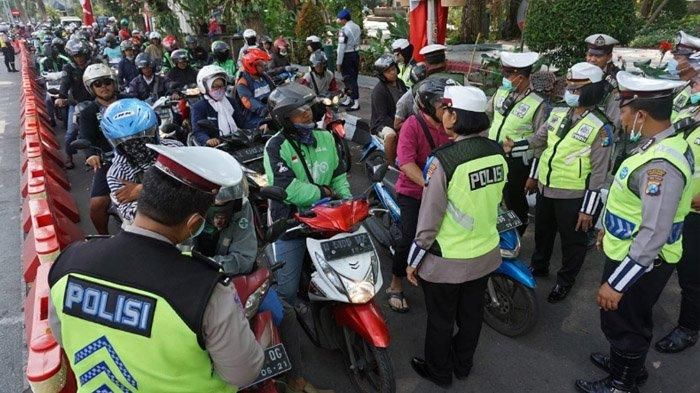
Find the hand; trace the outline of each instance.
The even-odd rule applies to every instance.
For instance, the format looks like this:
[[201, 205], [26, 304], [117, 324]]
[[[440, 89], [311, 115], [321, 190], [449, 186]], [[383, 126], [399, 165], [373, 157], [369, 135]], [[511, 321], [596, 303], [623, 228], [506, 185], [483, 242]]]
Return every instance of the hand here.
[[533, 178], [528, 178], [525, 185], [525, 190], [526, 194], [531, 194], [537, 192], [538, 180]]
[[92, 155], [86, 159], [85, 163], [93, 168], [95, 171], [101, 168], [101, 161], [99, 156], [97, 155]]
[[600, 229], [597, 233], [596, 246], [597, 249], [602, 252], [603, 250], [603, 239], [605, 234], [605, 230], [604, 229]]
[[409, 266], [406, 268], [407, 278], [408, 280], [412, 285], [417, 286], [419, 285], [417, 276], [417, 272], [416, 268]]
[[206, 145], [212, 147], [214, 147], [220, 144], [220, 140], [217, 138], [211, 138], [206, 141]]
[[56, 107], [62, 108], [68, 105], [68, 100], [67, 99], [59, 98], [57, 99], [56, 99], [54, 103]]
[[123, 187], [116, 191], [115, 194], [118, 203], [128, 203], [137, 200], [142, 188], [141, 184], [136, 183], [125, 180], [121, 180]]
[[503, 149], [506, 154], [509, 154], [512, 150], [515, 144], [509, 137], [506, 137], [502, 144]]
[[613, 311], [617, 310], [618, 306], [623, 294], [614, 290], [606, 281], [600, 287], [597, 296], [597, 303], [602, 310], [609, 311]]
[[328, 197], [332, 199], [335, 199], [335, 195], [333, 190], [329, 187], [328, 186], [324, 186], [322, 187], [323, 191], [323, 197]]
[[577, 231], [587, 232], [592, 226], [592, 222], [593, 216], [583, 213], [579, 212], [578, 219], [575, 229]]
[[700, 211], [700, 194], [694, 196], [691, 202], [691, 208], [696, 211]]

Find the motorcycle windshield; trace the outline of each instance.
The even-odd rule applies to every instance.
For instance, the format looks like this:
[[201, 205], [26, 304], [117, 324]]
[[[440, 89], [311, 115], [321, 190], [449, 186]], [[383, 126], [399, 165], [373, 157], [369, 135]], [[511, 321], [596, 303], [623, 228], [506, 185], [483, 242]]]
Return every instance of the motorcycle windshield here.
[[306, 212], [295, 215], [301, 223], [305, 224], [315, 231], [333, 234], [335, 233], [350, 232], [369, 215], [369, 203], [363, 199], [353, 200], [334, 201], [324, 204], [317, 205]]

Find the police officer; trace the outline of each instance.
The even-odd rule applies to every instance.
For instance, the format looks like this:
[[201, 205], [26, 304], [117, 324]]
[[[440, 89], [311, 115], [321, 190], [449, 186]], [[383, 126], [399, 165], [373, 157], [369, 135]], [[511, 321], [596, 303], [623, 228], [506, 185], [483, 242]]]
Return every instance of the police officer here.
[[[536, 204], [535, 249], [531, 262], [532, 273], [539, 277], [547, 277], [555, 239], [558, 231], [561, 238], [562, 256], [562, 266], [557, 275], [557, 282], [549, 294], [548, 301], [554, 303], [561, 301], [568, 295], [583, 264], [587, 250], [587, 232], [592, 228], [600, 203], [600, 190], [606, 183], [612, 146], [613, 128], [608, 119], [597, 107], [605, 96], [606, 83], [603, 72], [598, 66], [588, 63], [578, 63], [571, 67], [567, 74], [567, 86], [564, 98], [567, 106], [553, 108], [547, 120], [534, 136], [516, 143], [517, 147], [527, 145], [531, 148], [546, 147], [537, 161], [538, 167], [530, 178], [539, 180], [539, 191]], [[504, 145], [504, 150], [509, 151], [509, 146]]]
[[78, 392], [98, 391], [101, 386], [119, 386], [125, 391], [130, 389], [150, 392], [195, 391], [236, 392], [236, 386], [245, 386], [258, 375], [264, 360], [262, 349], [255, 339], [231, 284], [208, 259], [184, 256], [176, 246], [199, 233], [204, 224], [204, 216], [220, 187], [238, 184], [242, 179], [242, 170], [236, 161], [224, 152], [204, 147], [187, 147], [171, 148], [150, 145], [158, 155], [157, 164], [145, 173], [136, 221], [114, 237], [75, 244], [64, 250], [53, 265], [49, 274], [50, 295], [49, 318], [52, 332], [68, 356], [72, 370], [80, 377]]
[[576, 380], [576, 388], [582, 392], [638, 392], [638, 384], [648, 376], [644, 366], [653, 331], [652, 309], [673, 271], [673, 266], [681, 259], [683, 222], [690, 209], [692, 195], [693, 157], [690, 147], [681, 134], [677, 134], [670, 121], [674, 90], [682, 86], [683, 82], [646, 79], [621, 71], [617, 77], [621, 95], [621, 124], [631, 138], [642, 137], [638, 149], [623, 162], [616, 174], [607, 201], [604, 214], [604, 227], [599, 236], [606, 259], [601, 285], [597, 295], [597, 302], [601, 309], [601, 329], [610, 343], [610, 355], [595, 353], [590, 356], [594, 364], [610, 374], [606, 378], [596, 381]]
[[[442, 124], [454, 141], [435, 150], [426, 165], [425, 187], [419, 213], [415, 239], [409, 254], [406, 272], [410, 282], [423, 288], [428, 320], [425, 341], [424, 358], [413, 357], [411, 365], [418, 375], [443, 387], [450, 386], [453, 373], [458, 380], [467, 378], [471, 370], [482, 324], [484, 297], [489, 273], [497, 269], [501, 262], [497, 225], [498, 208], [507, 176], [508, 168], [502, 148], [494, 141], [478, 135], [489, 127], [489, 120], [485, 112], [488, 99], [478, 87], [448, 86], [444, 90]], [[459, 330], [454, 334], [455, 321]]]
[[[533, 52], [523, 53], [501, 52], [500, 57], [503, 76], [502, 84], [491, 99], [486, 111], [493, 116], [491, 126], [488, 133], [489, 138], [501, 144], [514, 142], [518, 142], [529, 137], [544, 124], [547, 118], [546, 108], [543, 97], [530, 88], [530, 76], [533, 65], [539, 58], [539, 54]], [[535, 154], [525, 146], [513, 148], [507, 158], [509, 169], [509, 178], [504, 190], [504, 200], [507, 207], [515, 212], [523, 223], [519, 228], [520, 235], [524, 233], [528, 220], [528, 206], [525, 194], [526, 183], [532, 167], [536, 169], [536, 161], [531, 167], [531, 161]], [[532, 193], [536, 188], [536, 182], [529, 182], [528, 187]]]
[[351, 20], [350, 10], [344, 7], [337, 15], [337, 21], [341, 26], [339, 32], [336, 65], [336, 71], [341, 72], [346, 89], [348, 100], [344, 101], [343, 105], [349, 106], [348, 111], [355, 111], [360, 109], [359, 98], [359, 88], [357, 82], [360, 64], [359, 57], [359, 46], [361, 42], [361, 30], [359, 26]]
[[396, 61], [399, 66], [398, 77], [404, 82], [407, 87], [411, 87], [413, 83], [410, 78], [411, 71], [416, 64], [416, 62], [413, 56], [414, 47], [407, 39], [403, 38], [394, 41], [391, 45]]
[[690, 56], [700, 51], [700, 38], [692, 36], [682, 31], [677, 33], [676, 41], [676, 45], [672, 53], [674, 58], [669, 61], [666, 70], [668, 73], [690, 83], [682, 89], [678, 91], [674, 98], [674, 106], [673, 110], [672, 121], [677, 120], [679, 112], [689, 105], [689, 101], [692, 87], [692, 81], [698, 73], [696, 69], [691, 65], [689, 60]]
[[588, 48], [586, 56], [586, 61], [599, 67], [603, 70], [605, 83], [605, 95], [598, 107], [607, 117], [618, 130], [619, 128], [619, 90], [617, 86], [616, 75], [620, 70], [613, 62], [613, 48], [620, 42], [607, 34], [594, 34], [587, 37], [585, 41]]
[[686, 216], [683, 228], [683, 254], [677, 266], [678, 272], [678, 280], [682, 290], [681, 308], [677, 327], [655, 344], [656, 351], [667, 353], [677, 353], [696, 344], [698, 339], [698, 330], [700, 330], [700, 239], [697, 235], [700, 235], [700, 168], [697, 163], [700, 158], [700, 82], [697, 77], [690, 98], [690, 106], [680, 112], [679, 119], [675, 124], [676, 129], [684, 135], [694, 154], [696, 165], [692, 183], [693, 197], [690, 214]]

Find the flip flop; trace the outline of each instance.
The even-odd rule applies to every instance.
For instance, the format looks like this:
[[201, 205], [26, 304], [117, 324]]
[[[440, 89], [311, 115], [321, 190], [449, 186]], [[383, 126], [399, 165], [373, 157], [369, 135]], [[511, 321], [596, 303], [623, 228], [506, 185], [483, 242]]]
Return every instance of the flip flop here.
[[[394, 312], [401, 313], [407, 313], [410, 309], [407, 304], [403, 291], [393, 292], [389, 288], [385, 291], [389, 297], [389, 306]], [[407, 305], [404, 307], [397, 307], [392, 304], [391, 300], [399, 300], [402, 306]]]

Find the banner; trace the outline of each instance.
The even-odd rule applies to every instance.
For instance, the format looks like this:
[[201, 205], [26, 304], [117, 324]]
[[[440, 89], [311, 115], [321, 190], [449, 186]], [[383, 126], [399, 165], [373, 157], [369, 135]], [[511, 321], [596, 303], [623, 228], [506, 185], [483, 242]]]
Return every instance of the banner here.
[[91, 2], [90, 0], [80, 0], [82, 6], [83, 12], [83, 24], [88, 26], [92, 25], [95, 21], [93, 14]]
[[[410, 30], [409, 35], [411, 44], [414, 46], [414, 59], [419, 62], [425, 60], [419, 53], [420, 49], [427, 45], [428, 39], [428, 28], [427, 24], [428, 10], [428, 0], [421, 0], [419, 1], [411, 0], [410, 4], [409, 21]], [[431, 27], [436, 30], [436, 43], [441, 44], [445, 44], [447, 24], [448, 7], [441, 7], [441, 0], [434, 0], [436, 11], [436, 26]]]

